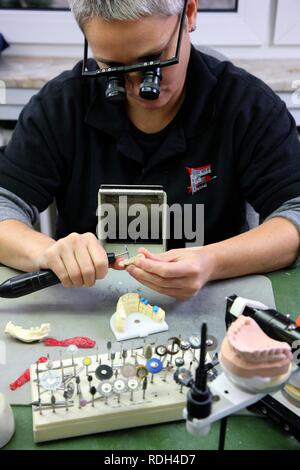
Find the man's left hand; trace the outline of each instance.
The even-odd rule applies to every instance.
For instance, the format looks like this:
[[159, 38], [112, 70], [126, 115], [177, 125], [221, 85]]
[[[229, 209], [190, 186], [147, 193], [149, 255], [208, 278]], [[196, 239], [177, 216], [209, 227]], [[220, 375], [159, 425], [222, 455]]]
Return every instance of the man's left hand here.
[[139, 248], [139, 253], [144, 254], [145, 258], [140, 258], [132, 265], [127, 266], [126, 270], [131, 276], [141, 283], [159, 293], [174, 297], [179, 300], [184, 300], [196, 296], [200, 290], [211, 278], [212, 273], [214, 269], [214, 257], [211, 252], [205, 250], [201, 247], [193, 248], [175, 249], [159, 254], [153, 254], [144, 248]]

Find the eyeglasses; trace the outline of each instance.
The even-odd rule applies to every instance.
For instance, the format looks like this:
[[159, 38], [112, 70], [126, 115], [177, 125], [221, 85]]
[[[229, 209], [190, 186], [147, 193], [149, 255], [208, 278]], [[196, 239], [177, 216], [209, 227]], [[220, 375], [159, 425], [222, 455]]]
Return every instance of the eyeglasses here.
[[185, 20], [185, 16], [187, 7], [187, 0], [185, 0], [182, 12], [180, 18], [180, 26], [175, 56], [167, 60], [155, 60], [155, 59], [134, 64], [130, 65], [114, 66], [106, 68], [99, 68], [96, 70], [90, 71], [87, 66], [88, 58], [88, 42], [86, 37], [84, 43], [84, 55], [82, 69], [82, 76], [87, 77], [98, 77], [116, 75], [123, 74], [121, 75], [139, 71], [144, 72], [157, 68], [161, 68], [170, 66], [175, 65], [179, 63], [180, 51]]

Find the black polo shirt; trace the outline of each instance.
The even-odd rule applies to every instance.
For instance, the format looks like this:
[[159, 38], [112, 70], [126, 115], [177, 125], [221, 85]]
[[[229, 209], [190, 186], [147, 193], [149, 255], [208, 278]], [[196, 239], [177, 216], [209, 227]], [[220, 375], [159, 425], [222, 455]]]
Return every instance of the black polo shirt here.
[[[123, 105], [112, 105], [104, 98], [105, 84], [102, 79], [82, 79], [81, 74], [81, 63], [48, 83], [43, 88], [22, 111], [11, 141], [0, 156], [0, 184], [43, 212], [56, 198], [58, 212], [57, 239], [72, 232], [96, 232], [97, 193], [101, 184], [149, 184], [162, 185], [167, 193], [169, 204], [205, 204], [205, 244], [220, 241], [240, 233], [245, 225], [245, 200], [264, 218], [288, 200], [300, 195], [300, 148], [295, 123], [284, 104], [264, 83], [227, 61], [221, 62], [192, 48], [186, 83], [186, 97], [179, 114], [152, 155], [145, 155], [135, 136]], [[178, 241], [173, 246], [183, 246]]]

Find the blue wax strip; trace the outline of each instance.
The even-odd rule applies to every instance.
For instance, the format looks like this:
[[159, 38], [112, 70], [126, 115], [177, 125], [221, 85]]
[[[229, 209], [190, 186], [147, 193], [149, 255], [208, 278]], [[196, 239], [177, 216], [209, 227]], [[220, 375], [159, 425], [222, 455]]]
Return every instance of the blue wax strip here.
[[144, 297], [140, 297], [140, 300], [143, 304], [145, 300], [145, 298]]
[[157, 313], [159, 311], [159, 307], [157, 306], [153, 306], [153, 309], [152, 309], [154, 313]]

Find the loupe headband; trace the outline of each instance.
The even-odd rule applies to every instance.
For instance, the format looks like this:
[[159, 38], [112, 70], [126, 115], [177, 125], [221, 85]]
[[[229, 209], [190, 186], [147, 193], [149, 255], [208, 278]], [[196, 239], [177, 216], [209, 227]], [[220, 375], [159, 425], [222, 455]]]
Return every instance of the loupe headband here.
[[96, 77], [109, 76], [113, 74], [126, 74], [139, 71], [143, 72], [155, 68], [161, 68], [170, 66], [175, 65], [179, 63], [180, 51], [183, 32], [184, 27], [185, 17], [187, 6], [187, 0], [185, 0], [183, 9], [181, 14], [180, 21], [180, 28], [179, 32], [178, 39], [175, 56], [170, 59], [166, 60], [156, 60], [144, 61], [140, 63], [130, 65], [107, 67], [109, 68], [99, 68], [93, 71], [89, 71], [87, 66], [88, 56], [88, 43], [85, 37], [84, 44], [84, 55], [82, 67], [82, 76], [87, 77]]

